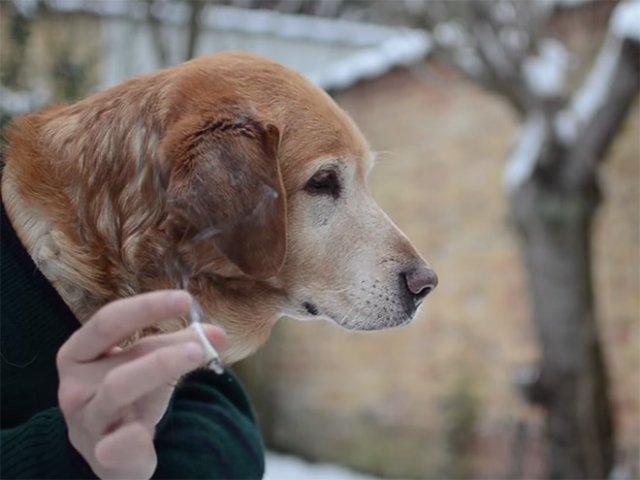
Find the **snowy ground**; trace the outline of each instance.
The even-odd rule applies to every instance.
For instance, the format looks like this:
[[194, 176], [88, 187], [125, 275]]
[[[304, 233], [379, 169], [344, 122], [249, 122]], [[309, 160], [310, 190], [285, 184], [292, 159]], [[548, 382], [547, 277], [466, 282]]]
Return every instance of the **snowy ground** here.
[[379, 480], [378, 477], [367, 476], [337, 465], [322, 463], [309, 463], [296, 457], [289, 455], [285, 455], [273, 452], [268, 452], [266, 458], [266, 473], [263, 480]]

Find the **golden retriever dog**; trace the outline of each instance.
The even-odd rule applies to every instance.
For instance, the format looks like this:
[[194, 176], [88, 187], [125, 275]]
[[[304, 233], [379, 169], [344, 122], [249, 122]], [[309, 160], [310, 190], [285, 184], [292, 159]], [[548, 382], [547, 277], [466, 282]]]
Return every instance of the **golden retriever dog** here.
[[[28, 253], [82, 323], [109, 301], [156, 289], [185, 287], [200, 301], [206, 320], [220, 325], [228, 335], [224, 362], [234, 362], [254, 352], [266, 339], [277, 318], [327, 319], [349, 329], [374, 330], [408, 324], [424, 298], [438, 284], [435, 273], [369, 195], [365, 181], [374, 163], [371, 148], [351, 119], [321, 90], [290, 69], [252, 54], [226, 53], [201, 58], [130, 81], [69, 106], [58, 106], [18, 119], [6, 133], [8, 142], [2, 179], [2, 198], [8, 215]], [[154, 332], [178, 330], [186, 325], [186, 318], [161, 324]]]

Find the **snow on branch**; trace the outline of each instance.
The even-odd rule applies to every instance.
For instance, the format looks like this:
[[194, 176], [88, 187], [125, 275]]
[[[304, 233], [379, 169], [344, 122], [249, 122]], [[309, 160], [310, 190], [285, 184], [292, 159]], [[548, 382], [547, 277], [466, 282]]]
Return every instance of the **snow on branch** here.
[[523, 125], [515, 147], [509, 159], [503, 174], [503, 188], [507, 193], [511, 193], [518, 189], [533, 173], [537, 162], [540, 157], [547, 142], [548, 132], [547, 123], [543, 113], [537, 112], [529, 115], [529, 116]]
[[555, 120], [556, 135], [561, 142], [567, 146], [572, 144], [576, 139], [580, 131], [583, 127], [605, 103], [607, 99], [611, 83], [614, 77], [619, 59], [622, 41], [616, 37], [609, 36], [586, 80], [583, 85], [575, 94], [568, 108], [558, 113]]
[[518, 113], [525, 117], [532, 108], [538, 109], [540, 103], [559, 99], [564, 92], [567, 69], [568, 54], [561, 43], [548, 39], [543, 39], [544, 28], [552, 11], [553, 5], [546, 2], [518, 2], [498, 0], [494, 2], [467, 2], [429, 3], [429, 7], [440, 5], [439, 14], [429, 11], [424, 13], [426, 25], [433, 31], [434, 45], [437, 53], [469, 78], [507, 99]]
[[549, 39], [544, 39], [539, 42], [539, 54], [526, 57], [522, 64], [523, 74], [529, 90], [539, 97], [545, 99], [557, 98], [563, 93], [566, 83], [568, 68], [569, 55], [563, 44], [555, 40]]
[[555, 132], [558, 138], [566, 147], [576, 141], [580, 132], [584, 127], [608, 101], [611, 86], [617, 73], [624, 41], [628, 40], [640, 42], [640, 0], [632, 0], [618, 5], [612, 15], [606, 40], [587, 78], [581, 87], [575, 94], [569, 106], [557, 114], [555, 120]]
[[[525, 183], [536, 172], [538, 163], [550, 160], [548, 152], [553, 152], [559, 149], [564, 152], [562, 161], [555, 164], [558, 177], [567, 187], [579, 185], [592, 181], [599, 163], [639, 91], [640, 77], [640, 0], [634, 0], [618, 4], [611, 17], [607, 37], [586, 79], [567, 104], [563, 107], [545, 109], [532, 107], [525, 122], [504, 174], [504, 186], [507, 192], [512, 192]], [[523, 69], [530, 88], [538, 93], [538, 100], [549, 94], [557, 94], [560, 87], [564, 85], [564, 71], [567, 62], [562, 50], [554, 50], [555, 46], [541, 42], [540, 63], [525, 63]]]
[[640, 0], [633, 0], [621, 4], [616, 7], [611, 20], [610, 28], [613, 33], [619, 37], [622, 38], [632, 39], [640, 43]]

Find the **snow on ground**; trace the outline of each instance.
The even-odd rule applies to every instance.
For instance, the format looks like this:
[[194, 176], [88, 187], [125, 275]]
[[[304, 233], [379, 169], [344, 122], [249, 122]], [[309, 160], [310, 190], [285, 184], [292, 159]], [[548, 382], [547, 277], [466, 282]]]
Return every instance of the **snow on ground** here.
[[348, 468], [332, 464], [324, 463], [309, 463], [297, 457], [273, 452], [267, 452], [266, 459], [266, 473], [262, 480], [379, 480], [378, 477], [373, 477], [350, 470]]

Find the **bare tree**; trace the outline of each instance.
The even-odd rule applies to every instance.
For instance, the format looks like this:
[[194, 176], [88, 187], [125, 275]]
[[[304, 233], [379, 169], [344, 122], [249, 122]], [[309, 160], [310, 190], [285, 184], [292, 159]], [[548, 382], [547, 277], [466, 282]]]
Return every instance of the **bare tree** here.
[[156, 10], [164, 1], [152, 0], [145, 0], [146, 5], [147, 21], [149, 25], [153, 41], [155, 51], [159, 65], [164, 66], [168, 65], [169, 59], [168, 47], [162, 33], [163, 27], [163, 22], [157, 15]]
[[546, 409], [549, 447], [549, 477], [554, 478], [606, 478], [614, 466], [615, 442], [606, 368], [595, 316], [591, 254], [591, 227], [601, 197], [598, 182], [598, 168], [638, 93], [640, 69], [640, 1], [619, 4], [612, 15], [606, 39], [586, 80], [574, 92], [567, 92], [567, 51], [562, 43], [545, 36], [545, 27], [551, 13], [551, 3], [514, 1], [424, 2], [417, 0], [404, 3], [432, 31], [437, 54], [464, 75], [507, 100], [522, 120], [521, 134], [505, 169], [504, 184], [510, 201], [512, 218], [520, 234], [522, 251], [528, 272], [535, 325], [541, 345], [542, 355], [540, 366], [521, 379], [520, 385], [528, 400]]
[[197, 43], [200, 33], [200, 16], [206, 4], [204, 0], [197, 0], [190, 2], [190, 10], [188, 23], [187, 27], [188, 31], [187, 45], [185, 55], [185, 59], [190, 59], [195, 56]]
[[209, 3], [216, 3], [212, 1], [202, 0], [182, 0], [178, 1], [164, 0], [144, 0], [146, 7], [146, 20], [149, 26], [157, 59], [159, 65], [163, 67], [172, 63], [170, 58], [169, 47], [170, 40], [165, 34], [165, 29], [167, 28], [166, 19], [160, 14], [165, 7], [173, 5], [177, 7], [181, 5], [188, 10], [188, 15], [184, 27], [186, 30], [186, 41], [184, 53], [178, 61], [185, 61], [195, 57], [198, 40], [200, 36], [201, 30], [200, 18], [205, 7]]

